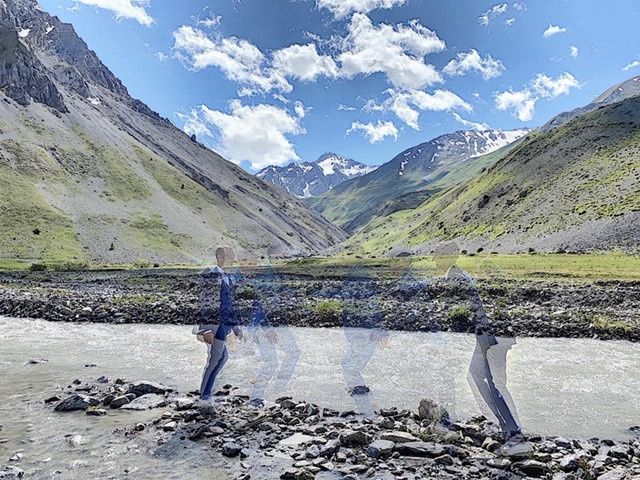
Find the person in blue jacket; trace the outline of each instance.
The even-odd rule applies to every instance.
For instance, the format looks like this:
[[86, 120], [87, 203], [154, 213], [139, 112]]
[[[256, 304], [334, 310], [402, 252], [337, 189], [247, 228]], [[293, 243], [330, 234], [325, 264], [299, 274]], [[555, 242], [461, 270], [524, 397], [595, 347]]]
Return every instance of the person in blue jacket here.
[[[236, 259], [233, 249], [226, 247], [220, 247], [215, 251], [217, 265], [202, 273], [200, 291], [200, 310], [201, 324], [195, 327], [193, 333], [197, 335], [198, 340], [206, 344], [208, 349], [208, 357], [200, 388], [200, 398], [205, 401], [210, 400], [215, 380], [227, 361], [228, 357], [227, 345], [227, 337], [232, 333], [241, 340], [243, 334], [239, 324], [239, 317], [235, 302], [235, 292], [238, 280], [238, 274], [231, 274], [223, 269], [228, 265], [232, 266]], [[218, 282], [220, 286], [220, 300], [218, 318], [215, 323], [215, 309], [213, 305], [214, 297], [213, 292]]]

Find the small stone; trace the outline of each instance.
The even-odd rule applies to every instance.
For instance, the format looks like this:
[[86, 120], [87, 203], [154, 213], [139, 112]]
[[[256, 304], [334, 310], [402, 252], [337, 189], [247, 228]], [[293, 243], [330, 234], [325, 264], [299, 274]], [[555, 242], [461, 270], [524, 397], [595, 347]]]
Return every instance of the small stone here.
[[187, 398], [179, 398], [175, 400], [176, 410], [179, 411], [184, 411], [192, 409], [195, 407], [195, 402], [193, 399]]
[[509, 460], [505, 458], [489, 458], [486, 463], [488, 467], [495, 468], [504, 469], [508, 468], [511, 464], [512, 462]]
[[223, 455], [230, 458], [236, 457], [241, 454], [242, 448], [242, 447], [235, 443], [231, 442], [228, 442], [223, 445], [222, 450], [222, 455]]
[[370, 388], [364, 385], [358, 385], [360, 386], [356, 386], [349, 389], [349, 392], [351, 396], [365, 395], [369, 393], [370, 393]]
[[86, 440], [83, 436], [79, 435], [72, 435], [74, 436], [70, 436], [67, 438], [67, 442], [72, 446], [77, 447], [83, 445], [84, 445], [88, 442]]
[[11, 462], [19, 462], [22, 460], [23, 456], [23, 454], [21, 453], [17, 453], [8, 460]]
[[24, 475], [24, 471], [16, 467], [12, 466], [7, 466], [0, 469], [0, 480], [17, 480], [22, 479]]
[[424, 399], [420, 401], [418, 412], [419, 418], [423, 420], [427, 420], [429, 423], [448, 423], [450, 419], [447, 411], [442, 407], [438, 405], [434, 402], [428, 399]]
[[107, 414], [107, 410], [103, 409], [95, 409], [91, 408], [86, 411], [86, 415], [91, 416], [106, 416]]
[[409, 442], [397, 444], [395, 448], [396, 452], [403, 456], [407, 456], [429, 458], [436, 458], [448, 452], [444, 446], [428, 442], [417, 441], [415, 442]]
[[162, 429], [164, 430], [162, 431], [172, 432], [176, 430], [177, 428], [177, 424], [175, 421], [171, 421], [163, 425]]
[[141, 423], [137, 423], [135, 427], [135, 431], [140, 432], [145, 430], [145, 424]]

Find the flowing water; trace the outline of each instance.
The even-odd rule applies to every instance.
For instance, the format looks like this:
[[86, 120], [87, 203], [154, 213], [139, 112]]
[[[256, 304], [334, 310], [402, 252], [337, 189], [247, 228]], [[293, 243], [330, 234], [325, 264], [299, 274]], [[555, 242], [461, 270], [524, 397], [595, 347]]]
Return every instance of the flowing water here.
[[[172, 456], [169, 472], [166, 456], [146, 454], [154, 439], [150, 433], [130, 440], [112, 431], [157, 418], [162, 411], [135, 413], [115, 412], [104, 418], [91, 418], [81, 414], [57, 414], [42, 402], [75, 379], [94, 381], [100, 376], [162, 382], [183, 392], [197, 389], [206, 355], [203, 345], [195, 341], [189, 326], [70, 324], [0, 318], [0, 449], [0, 466], [18, 451], [24, 454], [19, 466], [36, 478], [121, 478], [127, 471], [130, 478], [188, 478], [203, 475], [207, 478], [225, 478], [224, 474], [211, 469], [213, 453], [197, 445]], [[626, 342], [606, 342], [584, 339], [519, 339], [508, 355], [508, 385], [525, 432], [581, 438], [625, 438], [627, 428], [640, 423], [640, 346]], [[373, 393], [376, 408], [396, 406], [415, 410], [421, 398], [430, 398], [445, 406], [454, 417], [464, 419], [481, 412], [467, 383], [467, 370], [475, 344], [474, 336], [444, 333], [391, 332], [387, 342], [380, 344], [363, 374]], [[342, 377], [341, 361], [348, 344], [341, 329], [290, 328], [301, 354], [289, 387], [284, 391], [271, 385], [266, 394], [268, 400], [285, 394], [337, 409], [353, 408]], [[230, 346], [230, 356], [218, 384], [231, 383], [250, 393], [261, 361], [250, 339]], [[47, 363], [29, 364], [31, 358], [47, 359]]]

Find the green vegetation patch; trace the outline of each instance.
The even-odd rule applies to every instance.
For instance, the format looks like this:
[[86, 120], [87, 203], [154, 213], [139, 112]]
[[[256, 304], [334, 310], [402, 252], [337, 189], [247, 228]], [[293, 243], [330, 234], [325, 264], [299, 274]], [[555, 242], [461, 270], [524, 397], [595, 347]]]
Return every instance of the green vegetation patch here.
[[64, 213], [50, 206], [36, 187], [34, 180], [3, 164], [0, 164], [0, 258], [4, 259], [4, 267], [28, 267], [32, 263], [45, 263], [53, 267], [85, 265], [88, 259], [82, 247], [72, 222]]
[[[171, 252], [180, 251], [184, 242], [190, 239], [187, 235], [172, 233], [159, 215], [153, 215], [148, 217], [141, 214], [136, 214], [128, 224], [134, 236], [133, 241], [144, 250], [153, 250], [157, 252]], [[139, 266], [135, 268], [148, 268]]]

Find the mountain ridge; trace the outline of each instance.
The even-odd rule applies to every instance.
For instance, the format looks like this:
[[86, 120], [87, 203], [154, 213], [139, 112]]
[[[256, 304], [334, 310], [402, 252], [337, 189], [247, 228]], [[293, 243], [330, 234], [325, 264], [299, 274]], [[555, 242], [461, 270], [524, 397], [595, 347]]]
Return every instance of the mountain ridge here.
[[321, 155], [315, 162], [291, 163], [285, 167], [269, 166], [258, 172], [256, 176], [300, 198], [307, 198], [319, 195], [350, 179], [363, 175], [378, 167], [369, 166], [357, 161], [343, 157], [331, 152]]
[[[0, 4], [3, 17], [0, 26], [0, 206], [3, 213], [0, 234], [3, 259], [24, 262], [81, 263], [131, 263], [139, 259], [161, 263], [200, 263], [211, 258], [218, 243], [235, 247], [244, 258], [263, 254], [268, 249], [282, 256], [315, 254], [345, 238], [344, 233], [298, 200], [283, 193], [199, 144], [143, 103], [130, 97], [126, 88], [75, 33], [73, 27], [46, 13], [32, 0], [4, 0]], [[25, 199], [19, 204], [17, 197], [21, 191]]]
[[429, 186], [454, 172], [466, 162], [496, 151], [516, 141], [529, 133], [528, 128], [510, 131], [492, 130], [481, 131], [462, 130], [442, 135], [405, 150], [372, 172], [345, 182], [315, 199], [311, 199], [310, 203], [327, 218], [350, 232], [355, 232], [397, 199], [405, 198], [412, 193], [429, 190]]

